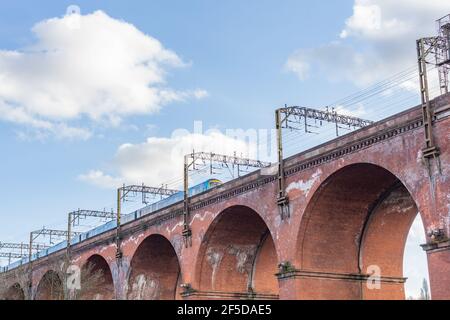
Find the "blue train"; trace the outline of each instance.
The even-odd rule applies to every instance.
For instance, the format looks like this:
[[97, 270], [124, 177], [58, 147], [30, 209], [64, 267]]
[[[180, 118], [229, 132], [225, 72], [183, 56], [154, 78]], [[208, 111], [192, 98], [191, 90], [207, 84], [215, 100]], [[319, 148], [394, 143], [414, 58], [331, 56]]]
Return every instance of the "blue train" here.
[[[131, 213], [122, 216], [121, 223], [124, 224], [137, 219], [143, 216], [151, 214], [161, 209], [169, 206], [178, 202], [183, 201], [184, 193], [181, 191], [166, 198], [146, 206]], [[70, 244], [74, 245], [87, 239], [116, 228], [117, 224], [116, 219], [79, 235], [71, 239]], [[217, 179], [209, 179], [188, 189], [189, 190], [189, 196], [194, 196], [216, 187], [223, 183]], [[67, 241], [63, 241], [47, 249], [41, 251], [32, 255], [32, 261], [63, 249], [67, 248]], [[23, 258], [23, 259], [16, 261], [5, 267], [0, 267], [0, 271], [10, 270], [28, 262], [29, 258]]]
[[[150, 204], [143, 208], [135, 211], [129, 214], [122, 217], [122, 222], [125, 223], [136, 219], [142, 216], [150, 214], [158, 210], [169, 206], [178, 202], [182, 201], [184, 197], [184, 193], [181, 191], [155, 203]], [[191, 197], [206, 191], [215, 187], [223, 183], [217, 179], [209, 179], [193, 187], [189, 188], [189, 196]]]

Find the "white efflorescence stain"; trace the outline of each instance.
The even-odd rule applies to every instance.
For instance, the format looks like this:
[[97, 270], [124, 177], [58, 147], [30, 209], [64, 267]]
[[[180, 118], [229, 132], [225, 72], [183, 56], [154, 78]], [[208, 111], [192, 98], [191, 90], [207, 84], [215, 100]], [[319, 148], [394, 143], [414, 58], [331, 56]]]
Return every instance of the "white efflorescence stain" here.
[[377, 265], [371, 265], [367, 267], [367, 274], [369, 274], [369, 276], [367, 280], [366, 285], [369, 290], [381, 289], [381, 268]]
[[303, 180], [298, 180], [300, 181], [290, 183], [286, 189], [287, 194], [288, 193], [294, 190], [298, 190], [302, 192], [307, 197], [311, 189], [316, 181], [318, 181], [322, 173], [322, 169], [318, 169], [311, 177], [311, 178], [305, 181]]

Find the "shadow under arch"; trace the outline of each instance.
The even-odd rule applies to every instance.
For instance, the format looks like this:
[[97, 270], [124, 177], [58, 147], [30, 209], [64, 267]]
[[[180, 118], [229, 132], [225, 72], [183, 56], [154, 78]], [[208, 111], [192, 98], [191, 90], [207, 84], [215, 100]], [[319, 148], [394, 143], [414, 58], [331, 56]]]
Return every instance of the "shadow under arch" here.
[[61, 278], [56, 271], [52, 270], [48, 270], [43, 276], [39, 282], [36, 292], [35, 296], [35, 300], [64, 300], [64, 293], [63, 284]]
[[299, 282], [299, 289], [305, 298], [314, 299], [404, 299], [403, 256], [407, 237], [411, 226], [418, 212], [417, 205], [405, 186], [393, 173], [379, 166], [367, 163], [357, 163], [342, 168], [330, 175], [318, 188], [308, 204], [301, 222], [298, 243], [300, 269], [304, 274]]
[[136, 250], [131, 260], [129, 273], [127, 299], [132, 300], [171, 300], [180, 298], [179, 292], [181, 273], [178, 257], [172, 243], [164, 236], [157, 234], [152, 234], [143, 240]]
[[275, 245], [270, 230], [259, 214], [249, 207], [241, 205], [235, 205], [224, 210], [214, 219], [205, 234], [199, 250], [195, 269], [196, 275], [196, 285], [198, 289], [205, 297], [240, 298], [250, 297], [278, 299], [279, 289], [278, 281], [275, 275], [278, 271], [278, 257]]
[[111, 300], [115, 299], [115, 292], [114, 283], [111, 270], [109, 265], [105, 258], [98, 254], [93, 254], [86, 260], [81, 269], [81, 275], [80, 290], [77, 294], [77, 298], [81, 300]]
[[4, 299], [7, 300], [25, 300], [25, 295], [24, 291], [19, 283], [15, 283], [7, 289], [4, 295]]

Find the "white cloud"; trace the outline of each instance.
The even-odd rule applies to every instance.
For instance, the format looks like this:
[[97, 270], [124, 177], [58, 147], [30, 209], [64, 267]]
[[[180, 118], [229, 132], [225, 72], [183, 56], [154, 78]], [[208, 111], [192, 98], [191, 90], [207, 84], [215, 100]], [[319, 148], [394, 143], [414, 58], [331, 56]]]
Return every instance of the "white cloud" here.
[[[425, 36], [431, 36], [436, 34], [435, 20], [446, 14], [450, 13], [450, 2], [446, 0], [425, 1], [421, 0], [354, 0], [353, 13], [345, 22], [345, 26], [340, 33], [340, 37], [329, 43], [316, 48], [303, 48], [296, 51], [288, 58], [285, 67], [297, 75], [302, 80], [306, 80], [305, 70], [314, 70], [314, 73], [320, 73], [330, 80], [343, 80], [351, 82], [358, 86], [366, 86], [412, 66], [416, 65], [416, 39]], [[411, 84], [406, 84], [405, 88], [411, 88]]]
[[108, 188], [115, 188], [119, 186], [120, 186], [121, 182], [120, 180], [109, 175], [104, 174], [102, 171], [98, 170], [90, 170], [88, 173], [79, 175], [78, 178], [79, 180], [91, 183], [98, 187], [110, 189]]
[[[378, 32], [381, 28], [381, 11], [379, 6], [370, 4], [363, 5], [356, 3], [355, 4], [353, 9], [354, 13], [347, 21], [346, 24], [349, 29], [355, 30], [359, 30], [366, 33]], [[341, 37], [344, 38], [349, 35], [349, 31], [345, 28], [341, 33]]]
[[294, 72], [298, 76], [300, 80], [304, 80], [308, 78], [309, 76], [310, 69], [310, 65], [308, 61], [309, 59], [309, 52], [305, 50], [298, 50], [298, 51], [291, 55], [288, 59], [285, 65], [286, 70]]
[[354, 36], [369, 39], [377, 39], [383, 41], [390, 38], [398, 39], [405, 36], [417, 38], [429, 35], [435, 33], [435, 29], [434, 21], [450, 12], [450, 3], [446, 0], [432, 0], [428, 1], [416, 0], [355, 0], [353, 8], [353, 15], [346, 20], [345, 27], [341, 33], [341, 37]]
[[86, 140], [91, 137], [92, 133], [89, 129], [70, 126], [63, 122], [53, 122], [34, 118], [27, 113], [24, 109], [19, 107], [15, 108], [11, 108], [0, 101], [0, 118], [4, 120], [24, 125], [28, 125], [34, 128], [33, 132], [27, 133], [20, 131], [18, 136], [23, 140], [42, 140], [48, 137], [49, 133], [53, 135], [58, 139], [77, 139]]
[[363, 105], [360, 103], [352, 109], [347, 108], [341, 105], [339, 105], [335, 107], [335, 111], [340, 114], [355, 117], [362, 117], [367, 113]]
[[[42, 130], [52, 131], [51, 128], [59, 123], [86, 118], [91, 121], [107, 123], [118, 126], [123, 118], [129, 115], [155, 113], [166, 103], [206, 97], [207, 92], [201, 89], [176, 91], [167, 85], [167, 69], [187, 66], [176, 53], [167, 49], [156, 39], [143, 33], [131, 24], [110, 17], [100, 10], [86, 15], [72, 15], [45, 20], [35, 25], [32, 30], [36, 38], [35, 44], [21, 50], [0, 50], [0, 105], [2, 109], [0, 119]], [[70, 131], [68, 135], [76, 135], [75, 129], [66, 124], [65, 129]], [[73, 23], [74, 18], [78, 18], [76, 28]]]
[[183, 171], [184, 155], [190, 153], [194, 149], [197, 153], [201, 151], [232, 155], [235, 151], [240, 155], [247, 156], [255, 149], [249, 143], [242, 140], [232, 138], [215, 130], [211, 130], [201, 134], [197, 133], [190, 133], [185, 130], [176, 130], [170, 138], [150, 137], [145, 142], [137, 144], [128, 143], [124, 144], [119, 147], [113, 160], [110, 165], [115, 171], [114, 176], [107, 174], [100, 170], [93, 170], [85, 174], [80, 175], [78, 179], [103, 187], [112, 187], [120, 185], [121, 183], [134, 184], [144, 183], [153, 186], [158, 186], [164, 183], [172, 182], [172, 187], [180, 188], [182, 184]]
[[193, 94], [195, 98], [200, 99], [205, 98], [209, 96], [209, 94], [206, 90], [200, 89], [198, 89], [194, 91]]
[[355, 49], [351, 46], [338, 41], [315, 48], [300, 49], [293, 53], [288, 59], [285, 66], [286, 69], [293, 72], [298, 76], [300, 80], [306, 80], [310, 75], [313, 70], [315, 73], [319, 72], [324, 75], [328, 79], [332, 81], [340, 81], [344, 80], [354, 82], [358, 85], [365, 85], [373, 81], [375, 72], [367, 72], [368, 64], [372, 63], [377, 60], [376, 56], [368, 52], [363, 54], [354, 50]]

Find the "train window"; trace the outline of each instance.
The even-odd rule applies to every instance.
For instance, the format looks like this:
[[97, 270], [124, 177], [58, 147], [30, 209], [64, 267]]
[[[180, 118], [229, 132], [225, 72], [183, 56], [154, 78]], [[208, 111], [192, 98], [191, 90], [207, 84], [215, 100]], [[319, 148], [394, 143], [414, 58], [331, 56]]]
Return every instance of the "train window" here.
[[218, 186], [222, 184], [220, 180], [211, 180], [209, 184], [210, 184], [210, 187], [214, 187]]

